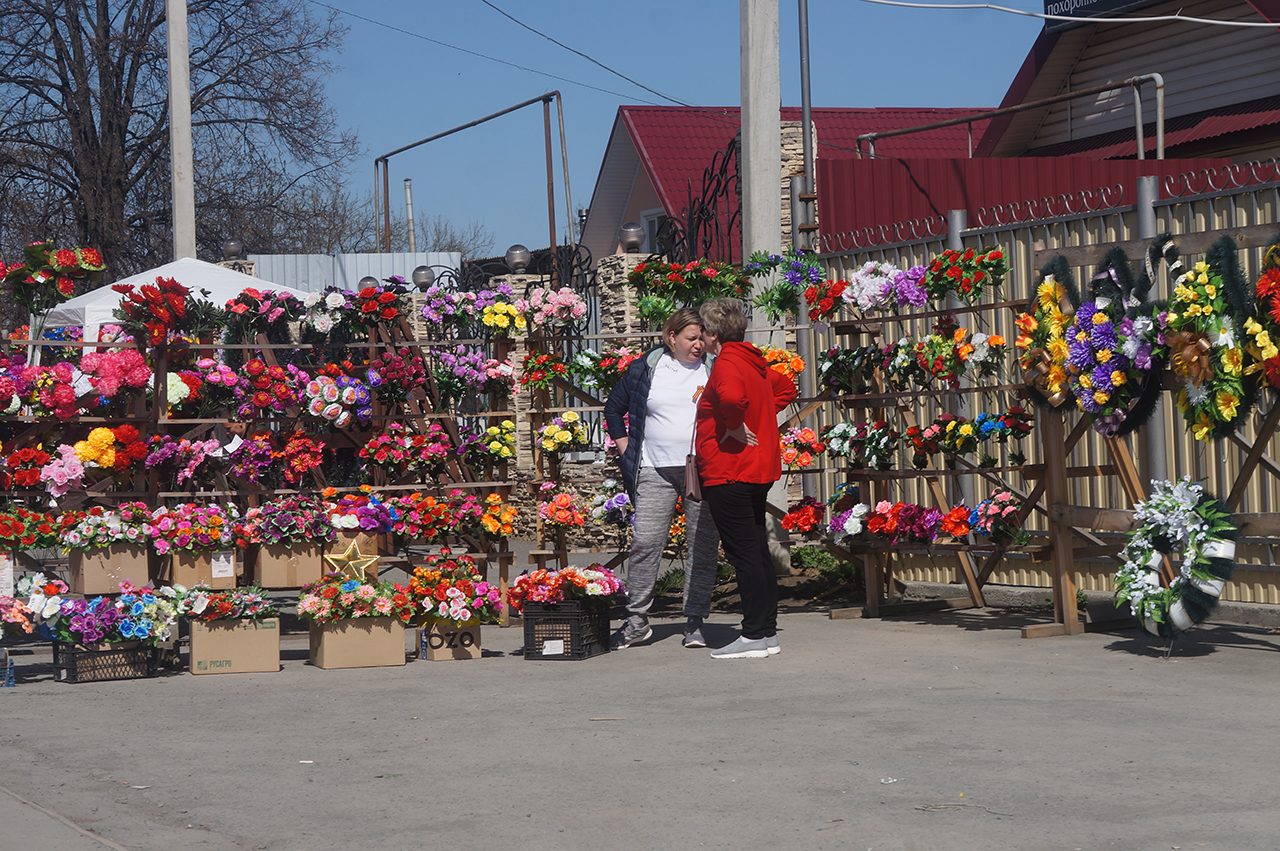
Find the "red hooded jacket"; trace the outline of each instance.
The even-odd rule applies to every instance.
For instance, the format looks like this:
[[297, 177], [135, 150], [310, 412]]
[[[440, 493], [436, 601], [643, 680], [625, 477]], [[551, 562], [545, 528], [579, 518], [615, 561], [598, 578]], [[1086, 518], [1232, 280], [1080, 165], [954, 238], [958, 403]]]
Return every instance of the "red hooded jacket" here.
[[[797, 391], [791, 379], [769, 368], [759, 349], [745, 342], [727, 342], [722, 345], [697, 408], [696, 449], [703, 486], [714, 486], [733, 482], [771, 484], [781, 477], [781, 465], [777, 413], [796, 398]], [[759, 445], [749, 446], [731, 438], [722, 441], [726, 433], [744, 423], [756, 435]]]

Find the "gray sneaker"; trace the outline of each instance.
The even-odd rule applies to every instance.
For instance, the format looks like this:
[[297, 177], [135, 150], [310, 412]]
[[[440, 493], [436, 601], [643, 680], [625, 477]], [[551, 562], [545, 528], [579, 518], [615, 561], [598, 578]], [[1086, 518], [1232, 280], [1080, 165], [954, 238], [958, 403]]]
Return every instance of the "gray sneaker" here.
[[777, 655], [781, 652], [778, 638], [776, 634], [765, 637], [768, 655]]
[[702, 634], [702, 618], [689, 618], [686, 624], [682, 646], [686, 648], [704, 648], [707, 646], [704, 638]]
[[767, 639], [749, 639], [741, 636], [730, 644], [712, 651], [710, 655], [715, 659], [767, 658], [769, 654]]
[[610, 650], [619, 650], [647, 640], [652, 637], [653, 633], [652, 629], [647, 623], [635, 624], [630, 621], [625, 621], [622, 626], [611, 635], [610, 644]]

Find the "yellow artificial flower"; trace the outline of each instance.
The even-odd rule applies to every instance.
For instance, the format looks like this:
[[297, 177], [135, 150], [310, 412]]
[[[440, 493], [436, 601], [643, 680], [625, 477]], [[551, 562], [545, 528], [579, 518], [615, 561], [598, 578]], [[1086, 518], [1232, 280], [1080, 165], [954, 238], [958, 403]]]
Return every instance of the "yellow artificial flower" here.
[[1242, 370], [1243, 362], [1242, 353], [1240, 349], [1236, 347], [1229, 347], [1222, 353], [1222, 364], [1225, 371], [1231, 375], [1239, 375]]
[[1046, 379], [1047, 386], [1051, 393], [1056, 393], [1060, 391], [1066, 380], [1066, 372], [1061, 366], [1051, 366]]
[[961, 435], [966, 436], [971, 436], [973, 432], [972, 424], [966, 423], [960, 427], [960, 431]]
[[1220, 419], [1225, 422], [1229, 422], [1237, 416], [1240, 399], [1238, 396], [1229, 390], [1218, 390], [1215, 398], [1215, 402]]
[[1122, 371], [1116, 370], [1111, 373], [1110, 379], [1113, 385], [1117, 387], [1124, 385], [1127, 381], [1127, 375]]
[[543, 451], [554, 451], [557, 447], [555, 441], [550, 441], [544, 440], [541, 444]]
[[1051, 360], [1055, 362], [1065, 362], [1068, 356], [1068, 345], [1065, 340], [1059, 337], [1055, 339], [1050, 339], [1047, 347]]
[[575, 411], [567, 411], [562, 414], [560, 418], [564, 423], [575, 423], [580, 420], [580, 416]]
[[1209, 298], [1215, 298], [1217, 290], [1215, 285], [1211, 284], [1206, 284], [1205, 291]]
[[1093, 385], [1092, 379], [1090, 375], [1086, 373], [1079, 375], [1079, 384], [1086, 389], [1092, 389]]
[[1100, 390], [1094, 390], [1093, 396], [1095, 403], [1101, 405], [1106, 404], [1109, 400], [1110, 394]]
[[1084, 342], [1088, 340], [1088, 332], [1081, 330], [1075, 335], [1075, 339], [1079, 342]]
[[1213, 428], [1213, 424], [1212, 419], [1208, 413], [1202, 411], [1198, 417], [1193, 429], [1193, 437], [1197, 440], [1205, 440], [1211, 435]]
[[556, 440], [562, 443], [568, 443], [572, 440], [573, 436], [568, 430], [560, 430], [555, 435]]
[[511, 430], [515, 430], [515, 424], [511, 419], [507, 419], [502, 421], [500, 425], [504, 429]]
[[1097, 325], [1104, 324], [1109, 321], [1107, 315], [1100, 311], [1093, 313], [1092, 324]]
[[1111, 359], [1113, 355], [1112, 350], [1104, 348], [1097, 351], [1095, 356], [1098, 362], [1102, 364], [1108, 363]]

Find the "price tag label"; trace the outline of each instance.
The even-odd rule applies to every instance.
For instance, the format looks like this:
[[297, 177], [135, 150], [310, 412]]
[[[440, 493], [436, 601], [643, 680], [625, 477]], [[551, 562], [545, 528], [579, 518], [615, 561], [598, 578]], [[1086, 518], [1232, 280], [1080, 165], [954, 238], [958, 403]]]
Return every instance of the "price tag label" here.
[[0, 595], [12, 597], [15, 591], [14, 574], [14, 565], [12, 553], [0, 553]]
[[565, 651], [563, 638], [554, 640], [548, 640], [544, 642], [542, 650], [542, 655], [562, 655]]
[[235, 574], [235, 569], [234, 554], [230, 551], [219, 551], [213, 553], [211, 559], [211, 572], [212, 578], [218, 579], [223, 578], [233, 578]]

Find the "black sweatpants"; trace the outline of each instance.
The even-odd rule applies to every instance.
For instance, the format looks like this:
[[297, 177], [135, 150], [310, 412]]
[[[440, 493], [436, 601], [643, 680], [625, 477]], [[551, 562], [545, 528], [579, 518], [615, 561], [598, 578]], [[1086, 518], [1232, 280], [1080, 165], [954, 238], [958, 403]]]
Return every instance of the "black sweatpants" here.
[[769, 552], [765, 516], [769, 484], [730, 483], [703, 487], [703, 499], [710, 510], [729, 561], [736, 571], [743, 611], [742, 634], [747, 639], [760, 639], [776, 634], [778, 593], [776, 575]]

